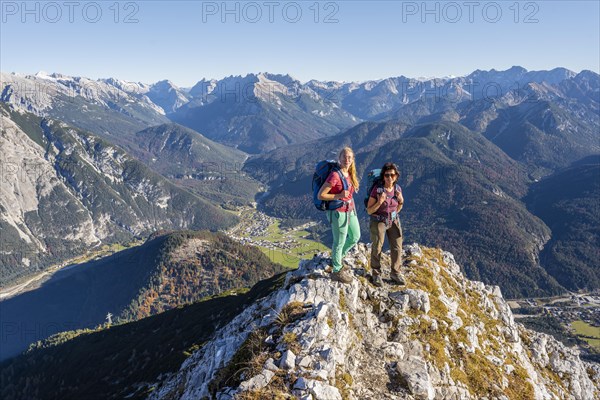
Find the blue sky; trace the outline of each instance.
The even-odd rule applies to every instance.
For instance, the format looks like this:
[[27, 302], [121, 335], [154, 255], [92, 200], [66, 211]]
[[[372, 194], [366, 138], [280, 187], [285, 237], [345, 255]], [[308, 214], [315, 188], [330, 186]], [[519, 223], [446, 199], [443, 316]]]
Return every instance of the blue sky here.
[[40, 70], [94, 78], [115, 77], [121, 79], [150, 83], [167, 78], [181, 86], [190, 86], [202, 78], [215, 78], [264, 71], [289, 74], [303, 81], [311, 79], [347, 81], [358, 81], [403, 75], [410, 77], [429, 76], [466, 75], [476, 69], [506, 69], [518, 64], [530, 70], [549, 69], [560, 66], [579, 72], [583, 69], [600, 70], [600, 9], [598, 1], [458, 1], [454, 2], [390, 1], [285, 1], [227, 2], [224, 8], [222, 1], [86, 1], [26, 2], [1, 0], [0, 69], [5, 72], [35, 73]]

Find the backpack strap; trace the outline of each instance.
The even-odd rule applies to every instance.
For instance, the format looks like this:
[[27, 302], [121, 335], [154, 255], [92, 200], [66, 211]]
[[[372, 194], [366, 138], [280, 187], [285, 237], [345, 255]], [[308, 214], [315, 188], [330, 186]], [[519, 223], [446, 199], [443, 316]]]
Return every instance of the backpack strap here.
[[343, 190], [349, 190], [349, 185], [341, 170], [341, 169], [338, 168], [337, 171], [339, 175], [343, 185]]
[[395, 186], [394, 190], [395, 190], [393, 198], [395, 198], [397, 201], [398, 199], [396, 195], [396, 191], [401, 193], [401, 187], [397, 184], [395, 184]]
[[[338, 173], [342, 183], [344, 191], [349, 190], [349, 185], [341, 170], [338, 165], [338, 167], [336, 167], [337, 173]], [[346, 201], [340, 200], [343, 204], [343, 206], [349, 206], [350, 202], [351, 201]]]

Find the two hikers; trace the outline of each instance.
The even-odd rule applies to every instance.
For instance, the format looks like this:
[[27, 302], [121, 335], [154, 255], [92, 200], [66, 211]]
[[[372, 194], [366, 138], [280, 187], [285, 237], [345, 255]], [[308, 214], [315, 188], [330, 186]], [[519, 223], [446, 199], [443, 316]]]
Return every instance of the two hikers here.
[[[332, 279], [345, 283], [351, 283], [352, 277], [348, 268], [343, 268], [342, 259], [353, 246], [357, 244], [360, 238], [360, 230], [353, 196], [359, 188], [355, 164], [354, 153], [350, 147], [345, 147], [339, 152], [337, 165], [325, 161], [317, 164], [317, 171], [313, 180], [313, 189], [315, 193], [315, 205], [320, 209], [326, 211], [327, 219], [331, 225], [333, 235], [332, 258]], [[403, 203], [402, 191], [397, 182], [400, 173], [394, 163], [386, 163], [383, 167], [379, 176], [367, 190], [370, 190], [369, 199], [366, 205], [368, 213], [371, 217], [370, 226], [370, 233], [372, 244], [371, 258], [372, 278], [373, 285], [382, 286], [381, 271], [381, 253], [385, 234], [391, 246], [392, 266], [391, 280], [397, 284], [405, 284], [400, 271], [402, 246], [402, 232], [398, 214], [402, 207]], [[318, 177], [320, 173], [323, 177], [324, 171], [327, 176], [324, 183], [320, 183]]]

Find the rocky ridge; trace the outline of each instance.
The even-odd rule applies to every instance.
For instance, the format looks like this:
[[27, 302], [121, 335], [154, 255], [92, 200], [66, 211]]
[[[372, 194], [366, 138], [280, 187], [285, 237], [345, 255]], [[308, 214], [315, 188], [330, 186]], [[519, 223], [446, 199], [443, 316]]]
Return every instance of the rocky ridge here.
[[355, 272], [354, 280], [347, 285], [331, 281], [326, 270], [328, 260], [325, 252], [301, 263], [298, 269], [288, 274], [281, 289], [258, 301], [217, 332], [214, 338], [188, 358], [177, 373], [154, 385], [150, 399], [260, 399], [264, 398], [337, 399], [594, 399], [600, 395], [600, 366], [582, 361], [576, 349], [569, 348], [547, 335], [528, 330], [514, 321], [513, 316], [498, 287], [467, 280], [450, 253], [435, 249], [422, 248], [415, 244], [404, 247], [407, 286], [396, 286], [387, 281], [382, 288], [375, 288], [365, 277], [369, 248], [361, 244], [344, 260]]

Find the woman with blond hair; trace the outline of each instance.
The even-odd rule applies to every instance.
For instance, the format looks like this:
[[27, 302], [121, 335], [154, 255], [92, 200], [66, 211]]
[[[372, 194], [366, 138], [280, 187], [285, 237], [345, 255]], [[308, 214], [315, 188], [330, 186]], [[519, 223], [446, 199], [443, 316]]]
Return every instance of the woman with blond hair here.
[[344, 205], [334, 210], [326, 210], [327, 218], [331, 226], [333, 235], [332, 258], [332, 264], [333, 268], [332, 279], [345, 283], [350, 283], [352, 279], [349, 268], [343, 268], [342, 259], [353, 246], [357, 244], [360, 238], [360, 229], [353, 197], [353, 193], [358, 192], [359, 186], [355, 164], [354, 153], [350, 147], [343, 147], [338, 156], [339, 170], [333, 170], [326, 179], [318, 194], [318, 199], [326, 201], [341, 200]]

